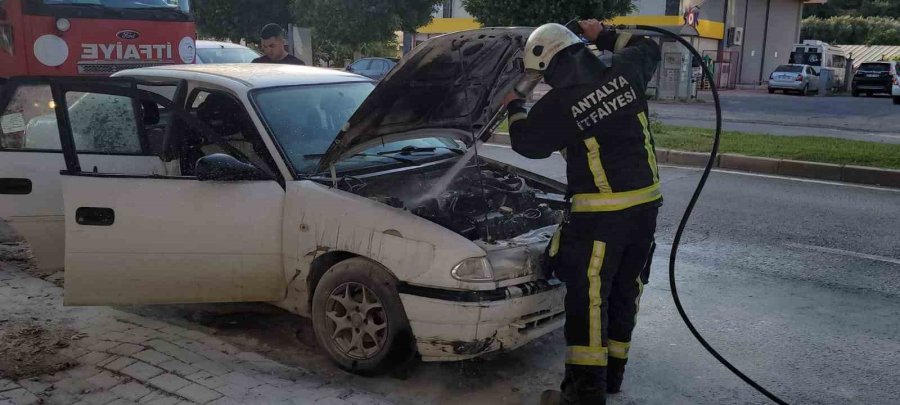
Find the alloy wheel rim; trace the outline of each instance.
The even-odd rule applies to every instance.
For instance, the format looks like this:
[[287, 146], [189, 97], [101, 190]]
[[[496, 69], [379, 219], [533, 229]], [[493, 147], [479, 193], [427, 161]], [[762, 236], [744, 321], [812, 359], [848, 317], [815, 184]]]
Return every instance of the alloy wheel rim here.
[[353, 359], [366, 360], [375, 357], [384, 347], [386, 343], [388, 320], [383, 306], [378, 296], [370, 289], [363, 284], [352, 282], [347, 282], [336, 287], [329, 296], [325, 310], [327, 321], [327, 326], [326, 330], [331, 340], [332, 346], [343, 354]]

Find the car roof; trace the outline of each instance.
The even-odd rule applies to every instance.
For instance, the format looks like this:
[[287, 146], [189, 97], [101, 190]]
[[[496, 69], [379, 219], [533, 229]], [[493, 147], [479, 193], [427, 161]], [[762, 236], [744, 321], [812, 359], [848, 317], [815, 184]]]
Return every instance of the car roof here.
[[233, 63], [231, 64], [192, 64], [159, 66], [124, 70], [113, 75], [117, 77], [132, 77], [136, 76], [145, 77], [182, 79], [216, 84], [237, 91], [246, 91], [252, 88], [262, 88], [295, 85], [321, 84], [347, 82], [371, 82], [370, 78], [339, 70], [286, 64], [244, 63]]
[[196, 47], [201, 49], [218, 48], [248, 48], [242, 45], [229, 42], [220, 41], [204, 40], [196, 40]]

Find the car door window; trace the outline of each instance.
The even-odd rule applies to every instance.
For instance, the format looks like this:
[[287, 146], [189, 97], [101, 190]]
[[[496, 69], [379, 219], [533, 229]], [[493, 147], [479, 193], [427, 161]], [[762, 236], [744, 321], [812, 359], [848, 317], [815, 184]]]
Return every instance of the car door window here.
[[52, 95], [49, 83], [38, 85], [23, 85], [17, 87], [9, 103], [0, 116], [0, 149], [7, 150], [38, 150], [61, 151]]
[[[70, 126], [77, 151], [81, 153], [94, 153], [130, 155], [147, 153], [142, 137], [142, 128], [134, 118], [142, 115], [141, 106], [134, 103], [131, 98], [113, 95], [84, 92], [67, 92], [66, 99]], [[56, 103], [53, 99], [50, 84], [42, 84], [17, 86], [14, 95], [2, 114], [2, 127], [0, 139], [0, 148], [7, 150], [48, 151], [57, 152], [62, 151], [57, 120], [55, 111]]]
[[132, 98], [115, 95], [77, 92], [67, 92], [66, 97], [69, 113], [69, 119], [76, 148], [80, 152], [92, 152], [138, 154], [143, 152], [138, 127], [136, 108]]
[[184, 173], [192, 173], [195, 162], [201, 157], [216, 153], [224, 153], [244, 162], [252, 164], [270, 174], [274, 173], [275, 166], [252, 120], [240, 101], [231, 95], [220, 91], [197, 89], [188, 99], [191, 114], [196, 117], [218, 135], [218, 139], [208, 139], [195, 131], [184, 131], [181, 152], [182, 166]]

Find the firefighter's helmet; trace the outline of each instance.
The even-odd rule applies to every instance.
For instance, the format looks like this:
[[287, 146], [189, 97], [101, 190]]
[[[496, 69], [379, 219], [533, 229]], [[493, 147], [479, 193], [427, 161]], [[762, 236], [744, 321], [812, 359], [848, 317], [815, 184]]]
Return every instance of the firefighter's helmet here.
[[574, 33], [563, 25], [554, 23], [548, 23], [540, 26], [533, 31], [527, 41], [525, 47], [524, 64], [526, 69], [534, 70], [543, 72], [549, 65], [554, 56], [570, 46], [577, 44], [582, 43], [581, 39]]

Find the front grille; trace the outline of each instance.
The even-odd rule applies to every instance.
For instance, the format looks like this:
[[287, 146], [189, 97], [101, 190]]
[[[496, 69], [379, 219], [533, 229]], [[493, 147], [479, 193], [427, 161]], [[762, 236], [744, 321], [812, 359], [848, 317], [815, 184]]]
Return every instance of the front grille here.
[[565, 312], [557, 310], [557, 312], [548, 309], [529, 314], [520, 318], [512, 324], [521, 333], [525, 333], [561, 318], [565, 317]]
[[78, 74], [95, 75], [109, 75], [124, 70], [137, 68], [159, 66], [169, 64], [164, 62], [134, 62], [130, 63], [78, 63]]

